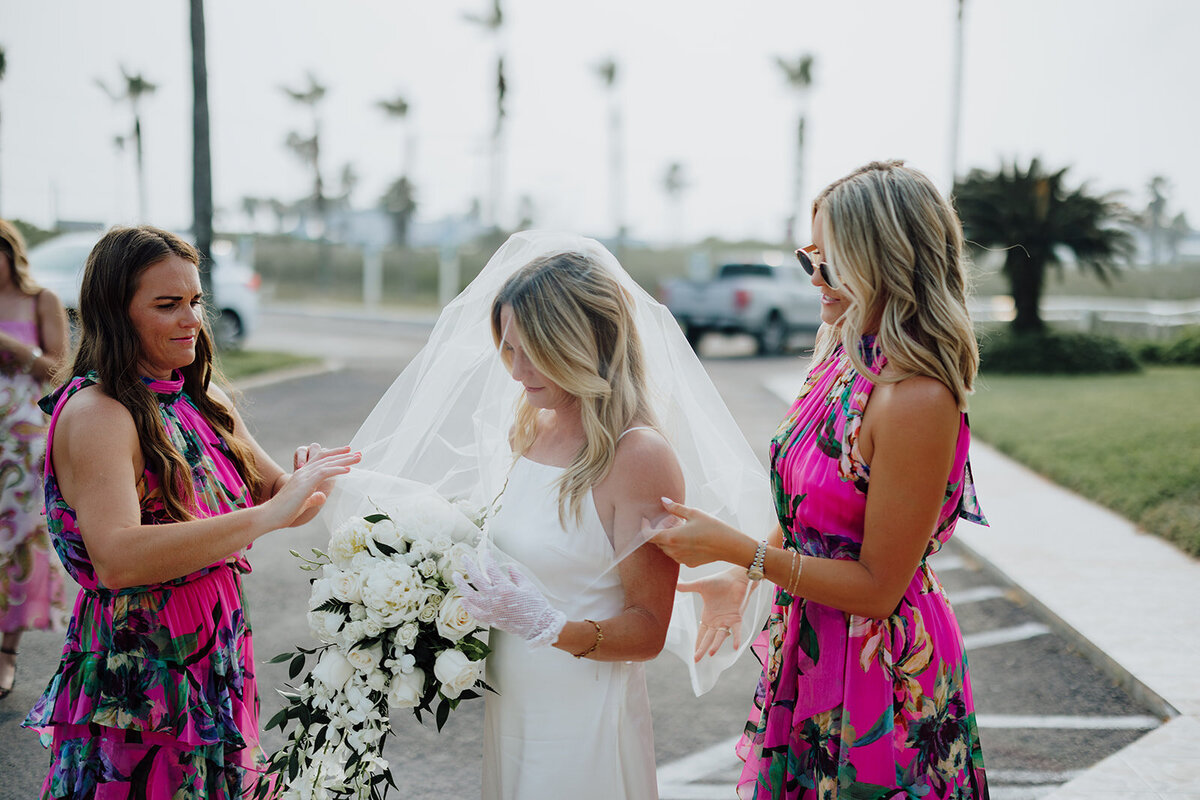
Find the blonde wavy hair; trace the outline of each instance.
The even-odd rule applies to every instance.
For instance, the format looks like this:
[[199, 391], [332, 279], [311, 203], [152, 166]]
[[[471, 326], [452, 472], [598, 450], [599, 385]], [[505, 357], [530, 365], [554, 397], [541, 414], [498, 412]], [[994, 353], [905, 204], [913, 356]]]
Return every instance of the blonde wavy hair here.
[[[963, 247], [962, 226], [954, 209], [924, 174], [897, 161], [871, 162], [827, 186], [813, 202], [813, 216], [822, 211], [825, 256], [846, 296], [849, 305], [840, 320], [819, 330], [812, 362], [815, 367], [831, 355], [840, 343], [855, 369], [878, 383], [895, 383], [916, 375], [932, 376], [950, 388], [960, 409], [965, 412], [979, 366], [978, 346], [966, 302], [969, 287]], [[876, 375], [868, 369], [858, 344], [864, 334], [877, 333], [876, 345], [895, 372], [886, 376]]]
[[[621, 434], [634, 422], [657, 427], [646, 394], [643, 351], [634, 321], [630, 296], [611, 274], [582, 253], [566, 252], [539, 257], [519, 270], [503, 284], [491, 307], [492, 336], [498, 348], [502, 342], [501, 308], [509, 305], [526, 354], [537, 370], [579, 401], [586, 440], [559, 480], [559, 519], [565, 523], [568, 516], [580, 522], [587, 493], [607, 475], [614, 461], [617, 442]], [[512, 439], [515, 453], [523, 454], [532, 446], [537, 434], [537, 409], [529, 404], [523, 394], [518, 400]]]

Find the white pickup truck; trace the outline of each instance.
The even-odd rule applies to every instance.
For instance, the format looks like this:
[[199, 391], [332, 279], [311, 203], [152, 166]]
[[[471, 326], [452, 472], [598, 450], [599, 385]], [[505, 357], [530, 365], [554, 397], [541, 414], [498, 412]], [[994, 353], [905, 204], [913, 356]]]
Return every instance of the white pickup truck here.
[[798, 263], [785, 263], [779, 266], [762, 263], [726, 263], [718, 268], [713, 279], [706, 281], [675, 279], [664, 282], [661, 288], [661, 299], [682, 327], [694, 349], [707, 332], [748, 333], [757, 339], [759, 354], [777, 354], [784, 351], [793, 332], [817, 329], [820, 325], [820, 296]]

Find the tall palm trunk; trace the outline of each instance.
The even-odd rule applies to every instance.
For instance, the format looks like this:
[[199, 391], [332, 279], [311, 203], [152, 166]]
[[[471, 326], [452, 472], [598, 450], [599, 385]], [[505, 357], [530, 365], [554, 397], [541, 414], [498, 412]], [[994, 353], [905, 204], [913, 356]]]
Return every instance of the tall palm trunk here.
[[1044, 331], [1044, 324], [1040, 316], [1039, 302], [1044, 284], [1046, 262], [1036, 254], [1027, 252], [1020, 248], [1014, 248], [1007, 253], [1005, 271], [1009, 277], [1015, 311], [1015, 315], [1012, 326], [1014, 332], [1023, 334], [1038, 333]]
[[212, 289], [210, 262], [213, 234], [213, 208], [210, 131], [207, 78], [205, 28], [203, 0], [190, 0], [190, 27], [192, 52], [193, 110], [193, 230], [202, 261], [200, 272], [201, 281], [206, 295], [211, 297]]

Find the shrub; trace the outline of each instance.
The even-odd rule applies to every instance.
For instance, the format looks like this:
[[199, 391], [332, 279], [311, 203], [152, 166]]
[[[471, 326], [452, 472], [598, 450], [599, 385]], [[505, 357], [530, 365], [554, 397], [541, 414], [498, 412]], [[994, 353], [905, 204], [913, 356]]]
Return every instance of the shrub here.
[[1175, 338], [1166, 342], [1156, 341], [1142, 341], [1134, 344], [1134, 351], [1139, 361], [1150, 364], [1200, 365], [1200, 326], [1185, 327]]
[[1115, 338], [1090, 334], [1049, 331], [1037, 334], [1014, 334], [1011, 330], [984, 337], [981, 341], [981, 370], [988, 373], [1074, 374], [1136, 372], [1141, 368], [1138, 361], [1128, 347]]
[[1200, 326], [1193, 326], [1186, 329], [1173, 340], [1167, 344], [1163, 351], [1164, 363], [1200, 365]]

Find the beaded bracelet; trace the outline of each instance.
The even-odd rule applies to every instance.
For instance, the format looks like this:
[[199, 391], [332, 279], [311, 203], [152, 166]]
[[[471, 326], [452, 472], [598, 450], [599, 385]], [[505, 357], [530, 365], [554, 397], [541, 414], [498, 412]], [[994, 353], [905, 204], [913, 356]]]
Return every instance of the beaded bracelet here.
[[599, 623], [590, 619], [585, 619], [585, 622], [589, 622], [595, 626], [596, 632], [596, 638], [592, 645], [586, 650], [577, 654], [573, 654], [574, 658], [581, 659], [591, 654], [597, 649], [604, 638], [603, 632]]

